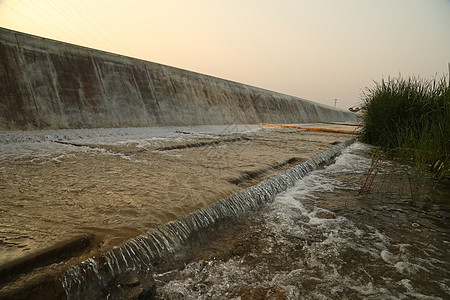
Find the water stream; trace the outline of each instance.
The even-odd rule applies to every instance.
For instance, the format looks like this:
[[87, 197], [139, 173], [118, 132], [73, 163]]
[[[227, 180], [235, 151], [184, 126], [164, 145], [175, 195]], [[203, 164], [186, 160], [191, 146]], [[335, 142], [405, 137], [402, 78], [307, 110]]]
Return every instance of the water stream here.
[[373, 182], [360, 193], [371, 165], [372, 147], [358, 142], [348, 141], [286, 171], [240, 192], [130, 240], [97, 257], [92, 257], [53, 276], [54, 280], [50, 285], [54, 296], [71, 299], [306, 299], [450, 299], [450, 261], [449, 256], [450, 204], [448, 187], [433, 187], [421, 182], [419, 197], [411, 197], [417, 194], [414, 181], [414, 171], [411, 167], [388, 161], [380, 161]]
[[111, 284], [118, 276], [131, 271], [140, 276], [144, 276], [157, 270], [165, 269], [176, 261], [182, 261], [188, 258], [192, 247], [200, 241], [203, 242], [208, 232], [229, 222], [235, 220], [252, 212], [256, 209], [272, 201], [276, 195], [295, 185], [297, 181], [308, 173], [327, 163], [354, 141], [350, 140], [322, 153], [315, 157], [284, 172], [247, 189], [183, 217], [176, 221], [168, 223], [133, 239], [122, 245], [111, 250], [97, 258], [88, 259], [81, 264], [68, 269], [60, 278], [61, 283], [66, 293], [67, 298], [76, 299], [83, 297], [101, 297], [102, 293], [111, 296]]
[[197, 257], [184, 265], [156, 275], [157, 299], [450, 299], [449, 218], [450, 214], [450, 202], [444, 188], [426, 190], [427, 197], [419, 203], [412, 203], [408, 184], [404, 184], [405, 176], [413, 170], [407, 166], [397, 166], [394, 170], [390, 161], [383, 162], [369, 192], [360, 194], [361, 185], [371, 165], [371, 147], [360, 143], [356, 143], [344, 150], [333, 165], [312, 172], [300, 180], [291, 188], [275, 197], [274, 201], [249, 219], [247, 223], [238, 225], [239, 231], [234, 231], [232, 226], [227, 227], [229, 234], [224, 236], [219, 235], [215, 241], [205, 242]]

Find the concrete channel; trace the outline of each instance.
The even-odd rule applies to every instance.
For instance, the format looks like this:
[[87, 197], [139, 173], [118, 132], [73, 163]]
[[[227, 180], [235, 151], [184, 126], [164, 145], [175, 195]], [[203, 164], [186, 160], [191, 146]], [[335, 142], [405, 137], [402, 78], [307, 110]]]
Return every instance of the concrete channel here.
[[[353, 113], [299, 98], [235, 82], [156, 63], [82, 47], [0, 28], [0, 168], [1, 172], [0, 191], [2, 218], [0, 246], [0, 298], [21, 298], [31, 296], [62, 298], [76, 295], [65, 294], [74, 287], [66, 284], [78, 278], [65, 274], [65, 283], [58, 281], [63, 271], [77, 269], [81, 262], [98, 263], [93, 257], [99, 256], [104, 258], [126, 242], [188, 215], [194, 216], [223, 199], [233, 199], [233, 195], [241, 195], [261, 183], [309, 161], [314, 157], [353, 137], [354, 132], [347, 125], [357, 122], [357, 116]], [[324, 160], [330, 160], [342, 147]], [[320, 132], [308, 131], [320, 127]], [[271, 128], [263, 124], [278, 125]]]

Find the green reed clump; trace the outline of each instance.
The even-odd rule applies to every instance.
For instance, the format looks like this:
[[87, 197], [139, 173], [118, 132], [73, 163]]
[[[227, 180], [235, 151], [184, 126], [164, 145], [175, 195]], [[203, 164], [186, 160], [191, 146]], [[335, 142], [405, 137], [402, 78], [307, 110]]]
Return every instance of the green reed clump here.
[[363, 116], [361, 141], [379, 146], [404, 160], [412, 160], [420, 170], [433, 170], [436, 177], [442, 180], [450, 180], [450, 87], [445, 78], [439, 79], [425, 80], [417, 78], [403, 78], [399, 77], [382, 81], [371, 88], [367, 88], [364, 94], [362, 110]]

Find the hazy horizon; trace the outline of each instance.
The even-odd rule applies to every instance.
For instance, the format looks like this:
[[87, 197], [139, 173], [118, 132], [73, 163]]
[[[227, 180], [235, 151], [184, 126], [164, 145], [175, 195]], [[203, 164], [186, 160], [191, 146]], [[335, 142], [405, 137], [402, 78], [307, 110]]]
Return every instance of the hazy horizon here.
[[359, 103], [363, 89], [384, 78], [401, 76], [419, 76], [423, 78], [448, 76], [450, 57], [450, 0], [390, 0], [368, 1], [364, 0], [320, 1], [293, 0], [279, 1], [233, 0], [225, 1], [203, 0], [149, 1], [131, 0], [127, 1], [101, 0], [94, 1], [78, 0], [67, 1], [39, 0], [32, 1], [2, 0], [0, 4], [0, 26], [5, 28], [88, 47], [129, 56], [247, 84], [333, 106], [336, 98], [338, 108], [346, 109]]

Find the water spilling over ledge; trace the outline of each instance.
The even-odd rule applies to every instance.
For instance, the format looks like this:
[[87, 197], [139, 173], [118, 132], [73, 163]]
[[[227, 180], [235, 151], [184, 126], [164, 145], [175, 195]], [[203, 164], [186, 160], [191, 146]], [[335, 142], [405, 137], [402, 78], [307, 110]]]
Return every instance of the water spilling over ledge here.
[[[310, 172], [286, 191], [279, 194], [269, 203], [253, 214], [232, 226], [213, 232], [202, 246], [195, 257], [166, 271], [157, 271], [154, 276], [156, 288], [155, 299], [447, 299], [450, 295], [450, 255], [448, 246], [450, 212], [449, 193], [443, 186], [436, 188], [426, 185], [423, 193], [426, 197], [419, 203], [411, 204], [411, 185], [405, 184], [414, 173], [414, 169], [407, 165], [399, 165], [394, 161], [384, 160], [380, 164], [370, 192], [361, 192], [361, 187], [371, 167], [375, 149], [368, 145], [356, 142], [344, 150], [331, 164]], [[111, 296], [117, 295], [112, 291]]]
[[[16, 282], [0, 290], [0, 298], [67, 299], [125, 299], [129, 298], [154, 299], [247, 299], [266, 295], [277, 296], [283, 299], [317, 299], [368, 298], [372, 299], [407, 298], [447, 299], [449, 294], [449, 217], [448, 190], [431, 189], [422, 203], [412, 205], [411, 200], [411, 186], [406, 183], [414, 168], [387, 160], [382, 162], [370, 192], [359, 193], [371, 166], [374, 148], [357, 142], [344, 149], [340, 155], [321, 168], [308, 172], [290, 188], [272, 197], [264, 196], [246, 204], [244, 210], [238, 197], [221, 207], [213, 205], [190, 214], [191, 219], [182, 218], [154, 229], [108, 251], [102, 251], [41, 270], [37, 270], [40, 281], [33, 284], [30, 276], [23, 277], [21, 291]], [[268, 194], [278, 189], [277, 182], [273, 182], [272, 190], [260, 185]], [[237, 195], [246, 196], [242, 188]], [[148, 211], [141, 216], [152, 215]]]
[[60, 283], [68, 299], [76, 299], [82, 297], [100, 296], [103, 290], [114, 277], [122, 273], [132, 270], [142, 274], [151, 274], [155, 265], [167, 262], [180, 256], [189, 251], [190, 246], [202, 231], [226, 221], [241, 217], [269, 202], [279, 193], [291, 187], [306, 174], [331, 161], [335, 157], [340, 154], [343, 149], [355, 141], [349, 140], [325, 152], [282, 173], [233, 195], [200, 209], [177, 220], [163, 225], [131, 240], [97, 257], [90, 258], [85, 261], [66, 270], [59, 278]]

